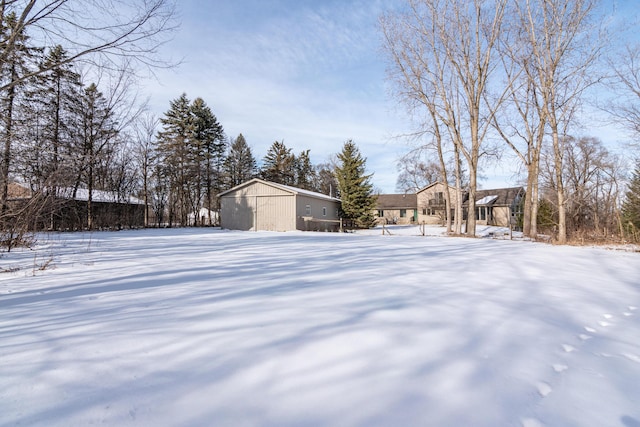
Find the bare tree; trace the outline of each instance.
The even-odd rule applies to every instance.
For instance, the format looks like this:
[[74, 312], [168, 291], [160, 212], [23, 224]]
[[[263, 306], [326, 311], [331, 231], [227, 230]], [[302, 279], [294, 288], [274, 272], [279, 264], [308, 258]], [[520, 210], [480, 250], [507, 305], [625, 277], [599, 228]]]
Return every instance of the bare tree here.
[[558, 214], [557, 242], [563, 244], [567, 239], [566, 216], [566, 199], [563, 173], [564, 167], [564, 144], [569, 141], [568, 133], [575, 111], [580, 105], [585, 91], [595, 80], [590, 73], [601, 51], [599, 37], [590, 22], [597, 0], [527, 0], [516, 3], [518, 12], [520, 30], [527, 36], [528, 44], [521, 65], [526, 72], [540, 102], [538, 114], [547, 127], [552, 141], [554, 177]]
[[[599, 139], [591, 137], [569, 138], [564, 145], [563, 181], [565, 185], [566, 215], [568, 236], [572, 238], [605, 239], [619, 232], [620, 216], [619, 210], [621, 201], [620, 186], [624, 176], [623, 161], [608, 151]], [[554, 194], [557, 190], [554, 154], [550, 149], [542, 159], [542, 181], [549, 194]], [[554, 220], [557, 226], [559, 209], [556, 203], [550, 202], [554, 209]]]
[[108, 1], [96, 0], [5, 0], [0, 2], [0, 26], [7, 26], [6, 17], [14, 14], [17, 18], [11, 24], [13, 30], [0, 35], [0, 64], [10, 61], [14, 51], [18, 45], [18, 37], [25, 33], [44, 46], [63, 45], [69, 55], [58, 62], [48, 64], [48, 66], [22, 73], [12, 81], [4, 82], [0, 85], [0, 92], [29, 78], [59, 67], [64, 64], [84, 60], [104, 66], [118, 64], [125, 58], [152, 67], [168, 66], [167, 62], [158, 56], [158, 48], [165, 42], [167, 33], [175, 29], [173, 0], [112, 0]]
[[399, 159], [397, 163], [399, 174], [397, 178], [396, 189], [403, 192], [412, 192], [434, 182], [442, 180], [441, 175], [442, 175], [440, 165], [432, 159], [424, 158], [424, 155], [430, 151], [426, 147], [419, 147], [410, 151]]
[[613, 77], [612, 81], [616, 96], [615, 100], [611, 102], [607, 109], [612, 114], [616, 121], [624, 126], [636, 140], [640, 137], [640, 44], [627, 45], [622, 53], [609, 61], [609, 66], [613, 73]]
[[[399, 97], [424, 104], [432, 120], [430, 124], [442, 124], [459, 153], [467, 162], [469, 174], [468, 216], [466, 234], [475, 236], [475, 208], [478, 170], [482, 144], [488, 131], [495, 105], [488, 106], [486, 102], [491, 77], [495, 69], [496, 48], [502, 29], [506, 0], [489, 1], [475, 0], [471, 2], [458, 0], [408, 0], [408, 12], [385, 15], [381, 20], [384, 37], [384, 48], [390, 54], [394, 75], [404, 77], [398, 91]], [[497, 97], [496, 103], [500, 102], [501, 97]]]
[[147, 114], [139, 117], [134, 126], [134, 159], [138, 166], [142, 187], [142, 196], [145, 204], [144, 219], [144, 226], [149, 227], [149, 209], [151, 205], [150, 182], [155, 159], [155, 149], [156, 142], [155, 138], [159, 124], [159, 120], [152, 114]]
[[532, 48], [526, 33], [520, 29], [524, 21], [520, 19], [511, 19], [507, 22], [512, 28], [502, 40], [500, 45], [502, 62], [504, 67], [504, 80], [507, 87], [507, 96], [500, 112], [493, 115], [493, 123], [497, 132], [520, 160], [526, 169], [526, 189], [523, 213], [523, 232], [525, 236], [536, 238], [537, 234], [537, 219], [539, 192], [540, 159], [546, 134], [546, 116], [543, 109], [544, 103], [537, 88], [534, 70], [530, 60]]

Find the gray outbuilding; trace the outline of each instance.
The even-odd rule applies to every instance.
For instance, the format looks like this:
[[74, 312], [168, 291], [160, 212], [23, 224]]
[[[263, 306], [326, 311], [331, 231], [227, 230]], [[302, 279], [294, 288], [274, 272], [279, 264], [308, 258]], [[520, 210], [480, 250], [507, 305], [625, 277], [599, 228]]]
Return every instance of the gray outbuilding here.
[[221, 227], [225, 229], [239, 230], [290, 231], [294, 230], [323, 231], [334, 231], [340, 229], [339, 209], [341, 200], [322, 194], [255, 178], [219, 194], [220, 202], [220, 219]]

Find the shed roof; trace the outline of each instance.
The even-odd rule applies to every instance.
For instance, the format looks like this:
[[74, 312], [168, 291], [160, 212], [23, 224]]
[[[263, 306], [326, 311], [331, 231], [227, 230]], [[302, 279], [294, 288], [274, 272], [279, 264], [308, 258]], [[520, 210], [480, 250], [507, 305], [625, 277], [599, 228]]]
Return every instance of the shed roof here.
[[[92, 202], [114, 203], [129, 204], [143, 205], [144, 201], [132, 196], [122, 197], [115, 192], [94, 189], [92, 192]], [[89, 193], [88, 189], [80, 188], [75, 189], [75, 197], [74, 194], [74, 188], [70, 187], [56, 187], [56, 196], [61, 199], [83, 201], [88, 201]], [[9, 194], [9, 198], [28, 198], [32, 197], [32, 192], [27, 184], [19, 182], [10, 183]]]
[[219, 193], [217, 197], [221, 197], [225, 195], [258, 182], [267, 185], [271, 186], [290, 193], [296, 195], [302, 195], [319, 199], [331, 201], [336, 202], [340, 202], [340, 200], [336, 198], [320, 193], [315, 192], [294, 187], [282, 184], [263, 180], [258, 178], [254, 178], [223, 192]]
[[377, 196], [376, 207], [378, 209], [417, 209], [417, 195], [414, 193], [409, 193], [405, 194], [381, 194]]

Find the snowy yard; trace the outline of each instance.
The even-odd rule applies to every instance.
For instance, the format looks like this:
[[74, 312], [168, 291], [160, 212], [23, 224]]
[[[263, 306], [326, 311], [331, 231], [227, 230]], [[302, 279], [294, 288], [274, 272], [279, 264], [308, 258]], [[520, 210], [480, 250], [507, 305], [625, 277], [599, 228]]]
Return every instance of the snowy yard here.
[[[562, 247], [519, 241], [418, 236], [417, 228], [404, 227], [384, 236], [378, 230], [352, 234], [310, 233], [227, 232], [209, 229], [150, 230], [40, 236], [40, 250], [5, 253], [0, 259], [0, 267], [22, 269], [0, 275], [0, 426], [271, 426], [607, 426], [640, 427], [640, 253], [594, 248]], [[50, 261], [47, 270], [36, 269]]]

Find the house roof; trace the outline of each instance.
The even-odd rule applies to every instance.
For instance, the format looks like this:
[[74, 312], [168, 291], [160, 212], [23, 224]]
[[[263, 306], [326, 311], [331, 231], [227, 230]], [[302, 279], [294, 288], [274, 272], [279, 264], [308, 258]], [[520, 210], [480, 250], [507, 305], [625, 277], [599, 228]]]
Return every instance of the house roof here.
[[218, 197], [221, 197], [227, 194], [248, 186], [253, 184], [257, 182], [260, 183], [277, 188], [295, 195], [302, 195], [319, 199], [331, 201], [336, 202], [340, 202], [340, 200], [336, 198], [320, 193], [315, 192], [294, 187], [282, 184], [264, 180], [257, 178], [252, 179], [225, 191], [218, 194]]
[[[520, 195], [524, 194], [524, 190], [523, 187], [512, 187], [508, 188], [479, 190], [476, 191], [476, 205], [479, 206], [485, 205], [486, 206], [511, 206]], [[463, 204], [468, 206], [468, 193], [466, 193]]]
[[[421, 188], [416, 191], [416, 194], [426, 190], [430, 188], [439, 184], [443, 185], [444, 183], [440, 181], [436, 181]], [[455, 189], [455, 187], [450, 185], [449, 186], [450, 189]]]
[[381, 194], [377, 196], [376, 207], [378, 209], [417, 209], [417, 194], [406, 193], [408, 194]]

